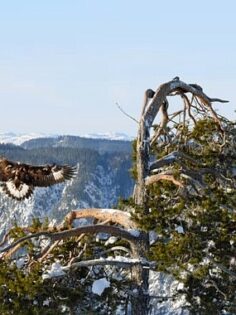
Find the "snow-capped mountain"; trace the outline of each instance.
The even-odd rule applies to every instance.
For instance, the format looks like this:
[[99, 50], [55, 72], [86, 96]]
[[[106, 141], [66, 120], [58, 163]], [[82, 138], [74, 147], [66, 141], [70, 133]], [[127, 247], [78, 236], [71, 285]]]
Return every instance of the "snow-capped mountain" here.
[[134, 140], [134, 137], [128, 135], [124, 133], [117, 133], [109, 132], [107, 133], [92, 133], [81, 135], [81, 137], [93, 139], [100, 139], [113, 140], [130, 141]]
[[16, 145], [20, 145], [26, 141], [33, 139], [47, 137], [54, 137], [53, 135], [49, 135], [40, 133], [34, 133], [22, 134], [18, 134], [11, 132], [4, 133], [0, 132], [0, 143], [11, 143]]
[[[0, 132], [0, 143], [11, 143], [16, 145], [20, 145], [28, 141], [33, 139], [46, 138], [54, 138], [61, 137], [58, 135], [47, 134], [41, 133], [19, 133], [9, 132], [3, 133], [5, 132]], [[122, 133], [117, 133], [109, 132], [107, 133], [95, 133], [80, 135], [81, 138], [94, 139], [114, 140], [121, 141], [131, 141], [135, 138]], [[69, 135], [64, 136], [65, 137]]]

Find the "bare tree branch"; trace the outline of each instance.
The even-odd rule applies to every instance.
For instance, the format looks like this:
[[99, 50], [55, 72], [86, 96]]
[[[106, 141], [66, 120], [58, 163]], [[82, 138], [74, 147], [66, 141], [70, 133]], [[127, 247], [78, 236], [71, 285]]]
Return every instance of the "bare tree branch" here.
[[12, 249], [30, 239], [38, 237], [43, 236], [47, 237], [54, 241], [65, 239], [71, 237], [78, 236], [82, 234], [94, 234], [102, 232], [105, 233], [117, 236], [122, 238], [133, 243], [140, 241], [140, 240], [139, 236], [137, 236], [125, 230], [115, 226], [99, 225], [87, 225], [89, 226], [84, 226], [68, 230], [52, 233], [53, 232], [44, 231], [28, 235], [20, 238], [11, 244], [0, 250], [0, 254], [8, 251]]
[[11, 244], [2, 249], [0, 249], [0, 253], [3, 253], [8, 251], [20, 244], [22, 244], [24, 242], [33, 238], [39, 237], [41, 236], [45, 236], [50, 238], [50, 236], [54, 233], [46, 232], [48, 231], [43, 231], [41, 232], [40, 232], [33, 234], [28, 235], [20, 238]]
[[163, 104], [162, 104], [160, 108], [162, 116], [161, 122], [159, 126], [153, 136], [150, 142], [150, 145], [153, 145], [157, 140], [162, 133], [164, 133], [166, 127], [169, 120], [168, 114], [167, 109], [168, 111], [168, 103], [167, 98]]
[[183, 188], [184, 186], [182, 182], [178, 180], [175, 179], [173, 175], [163, 173], [159, 173], [159, 174], [152, 175], [147, 177], [145, 181], [146, 186], [148, 186], [162, 180], [170, 181], [177, 186], [181, 187]]
[[[150, 140], [150, 129], [157, 114], [168, 96], [174, 93], [182, 93], [180, 94], [190, 93], [204, 105], [211, 113], [215, 121], [219, 127], [222, 132], [223, 130], [220, 121], [216, 113], [213, 109], [211, 105], [211, 101], [228, 102], [220, 99], [212, 98], [208, 97], [203, 91], [201, 87], [195, 84], [187, 84], [183, 82], [178, 79], [175, 79], [159, 86], [150, 103], [146, 102], [145, 105], [145, 110], [142, 111], [142, 116], [140, 122], [137, 140], [137, 182], [135, 190], [135, 200], [138, 205], [144, 204], [147, 197], [145, 186], [145, 178], [149, 175], [149, 162]], [[145, 92], [145, 99], [147, 99]]]
[[160, 168], [167, 165], [171, 164], [180, 160], [186, 160], [190, 162], [194, 165], [198, 165], [199, 164], [197, 160], [194, 159], [190, 156], [180, 151], [174, 151], [151, 163], [150, 164], [150, 170], [152, 170]]
[[211, 280], [207, 280], [209, 281], [204, 285], [208, 287], [211, 286], [213, 286], [220, 294], [224, 296], [225, 300], [227, 300], [227, 295], [221, 290], [219, 288], [215, 281]]
[[126, 116], [134, 121], [138, 124], [139, 122], [133, 117], [124, 111], [121, 106], [120, 106], [118, 102], [115, 103], [121, 112]]
[[236, 279], [236, 273], [230, 270], [223, 265], [219, 263], [216, 262], [211, 256], [207, 255], [206, 257], [211, 261], [211, 263], [223, 271], [231, 276]]
[[61, 229], [68, 224], [72, 225], [72, 222], [76, 219], [85, 218], [92, 217], [90, 218], [95, 218], [101, 220], [108, 220], [108, 218], [110, 222], [118, 224], [125, 227], [126, 228], [130, 229], [131, 228], [137, 228], [137, 225], [131, 220], [131, 216], [130, 213], [126, 212], [116, 209], [106, 209], [92, 208], [88, 208], [86, 209], [82, 209], [71, 211], [65, 218], [63, 222], [59, 227], [59, 229]]
[[51, 241], [50, 243], [42, 252], [40, 256], [39, 258], [38, 256], [38, 261], [41, 262], [45, 259], [54, 248], [57, 247], [60, 241], [60, 240], [57, 241], [53, 243]]
[[62, 267], [62, 268], [64, 271], [68, 271], [72, 268], [76, 268], [92, 266], [96, 265], [111, 265], [118, 266], [122, 268], [130, 268], [133, 266], [140, 265], [144, 268], [154, 269], [154, 263], [152, 262], [145, 262], [141, 260], [135, 259], [120, 260], [116, 259], [92, 259], [94, 260], [82, 261], [74, 263], [69, 266]]
[[[219, 99], [217, 98], [211, 98], [206, 95], [203, 91], [195, 87], [185, 83], [179, 80], [180, 81], [178, 81], [173, 80], [168, 82], [161, 85], [160, 86], [157, 90], [153, 98], [152, 102], [151, 102], [146, 110], [145, 114], [146, 118], [145, 120], [149, 127], [151, 127], [153, 120], [155, 117], [167, 95], [169, 95], [174, 92], [176, 91], [180, 91], [184, 93], [186, 93], [190, 92], [201, 100], [205, 106], [209, 107], [210, 110], [211, 108], [211, 102], [216, 102], [214, 101], [225, 103], [229, 102], [228, 101]], [[215, 118], [216, 113], [211, 112]], [[218, 119], [215, 120], [219, 123]]]
[[182, 93], [181, 96], [184, 100], [184, 102], [186, 106], [188, 113], [189, 117], [191, 118], [195, 125], [196, 125], [196, 121], [191, 112], [191, 104], [188, 98], [185, 94]]
[[56, 232], [57, 233], [52, 233], [50, 237], [54, 240], [63, 239], [70, 237], [78, 236], [84, 233], [87, 234], [94, 234], [102, 232], [105, 233], [117, 236], [132, 242], [135, 242], [140, 238], [125, 230], [115, 226], [99, 225], [87, 225], [89, 226], [84, 226], [64, 231]]
[[108, 253], [110, 252], [117, 251], [121, 251], [125, 252], [129, 254], [131, 254], [131, 251], [127, 248], [123, 246], [115, 246], [113, 247], [103, 251], [100, 253], [99, 254], [99, 255], [103, 255]]

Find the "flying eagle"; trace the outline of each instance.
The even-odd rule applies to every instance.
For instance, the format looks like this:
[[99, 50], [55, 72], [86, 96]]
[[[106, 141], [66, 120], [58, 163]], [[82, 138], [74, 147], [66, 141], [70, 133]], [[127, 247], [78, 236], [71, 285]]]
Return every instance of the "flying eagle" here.
[[76, 168], [66, 165], [62, 166], [54, 165], [34, 166], [17, 162], [13, 162], [8, 160], [4, 158], [0, 158], [0, 178], [1, 186], [4, 192], [9, 196], [17, 200], [21, 200], [29, 198], [32, 194], [35, 187], [45, 187], [59, 183], [70, 179], [75, 176]]

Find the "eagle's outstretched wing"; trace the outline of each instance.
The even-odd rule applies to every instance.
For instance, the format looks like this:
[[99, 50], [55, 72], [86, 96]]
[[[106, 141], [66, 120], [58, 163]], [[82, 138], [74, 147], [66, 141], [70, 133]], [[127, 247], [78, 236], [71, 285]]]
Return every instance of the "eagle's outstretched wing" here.
[[70, 179], [74, 176], [76, 172], [76, 168], [66, 165], [62, 166], [56, 165], [34, 166], [26, 164], [12, 162], [5, 159], [0, 159], [0, 180], [2, 183], [1, 185], [4, 192], [9, 196], [13, 198], [18, 200], [22, 200], [28, 198], [33, 193], [34, 187], [45, 187], [59, 183]]
[[30, 182], [33, 186], [44, 187], [60, 183], [66, 180], [69, 180], [75, 176], [76, 172], [76, 168], [66, 165], [62, 166], [56, 165], [48, 165], [46, 166], [31, 166], [28, 171], [29, 175], [29, 180]]

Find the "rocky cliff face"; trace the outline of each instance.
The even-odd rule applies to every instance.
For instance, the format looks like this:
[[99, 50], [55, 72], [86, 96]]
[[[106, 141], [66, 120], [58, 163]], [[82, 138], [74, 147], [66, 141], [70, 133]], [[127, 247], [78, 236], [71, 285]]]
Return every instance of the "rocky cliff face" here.
[[[129, 170], [131, 166], [130, 150], [131, 144], [124, 141], [122, 148], [122, 142], [116, 143], [116, 141], [102, 142], [105, 146], [111, 145], [112, 150], [108, 153], [102, 152], [92, 149], [95, 140], [86, 139], [86, 147], [83, 146], [83, 141], [78, 137], [65, 138], [63, 142], [65, 146], [62, 145], [62, 136], [57, 141], [54, 139], [34, 139], [32, 144], [24, 143], [20, 146], [6, 144], [0, 146], [0, 155], [12, 160], [41, 165], [51, 163], [77, 165], [77, 175], [69, 182], [57, 185], [47, 188], [36, 188], [33, 196], [27, 200], [20, 202], [13, 200], [0, 191], [0, 236], [13, 224], [26, 225], [30, 223], [34, 217], [42, 219], [46, 218], [58, 222], [71, 210], [88, 207], [99, 207], [103, 208], [115, 206], [119, 197], [128, 197], [132, 192], [133, 186], [133, 182], [129, 174]], [[121, 148], [120, 152], [115, 150]]]

